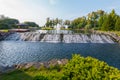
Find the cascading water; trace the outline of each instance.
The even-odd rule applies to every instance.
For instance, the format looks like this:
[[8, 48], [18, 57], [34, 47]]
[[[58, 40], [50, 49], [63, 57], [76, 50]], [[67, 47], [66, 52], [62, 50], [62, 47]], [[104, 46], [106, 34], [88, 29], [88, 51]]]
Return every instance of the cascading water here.
[[31, 32], [28, 32], [24, 33], [16, 33], [12, 34], [5, 39], [6, 40], [13, 40], [18, 41], [16, 40], [31, 41], [35, 41], [46, 42], [50, 42], [54, 43], [58, 42], [69, 43], [114, 43], [114, 42], [110, 36], [109, 35], [101, 34], [94, 34], [92, 33], [88, 35], [89, 34], [81, 34], [83, 33], [77, 34], [53, 34], [41, 33]]
[[13, 33], [11, 34], [4, 39], [5, 40], [11, 40], [16, 41], [21, 40], [19, 33]]

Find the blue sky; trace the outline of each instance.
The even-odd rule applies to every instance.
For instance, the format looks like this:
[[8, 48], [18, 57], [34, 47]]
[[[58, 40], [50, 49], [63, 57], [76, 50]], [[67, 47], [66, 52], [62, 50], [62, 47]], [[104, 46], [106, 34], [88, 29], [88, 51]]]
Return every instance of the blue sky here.
[[68, 19], [73, 20], [73, 19], [81, 16], [85, 16], [90, 12], [95, 11], [101, 9], [107, 11], [105, 12], [109, 12], [113, 9], [115, 9], [117, 14], [120, 14], [120, 0], [0, 0], [0, 14], [3, 14], [9, 17], [16, 18], [20, 20], [21, 22], [28, 21], [33, 21], [39, 24], [40, 25], [44, 25], [45, 21], [47, 17], [54, 18], [59, 17], [57, 18], [62, 18], [63, 20]]

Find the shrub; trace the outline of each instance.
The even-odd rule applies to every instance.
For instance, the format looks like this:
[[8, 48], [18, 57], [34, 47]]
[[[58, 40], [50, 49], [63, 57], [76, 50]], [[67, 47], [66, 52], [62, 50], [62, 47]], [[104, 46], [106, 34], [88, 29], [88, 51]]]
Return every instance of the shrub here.
[[32, 80], [48, 80], [48, 78], [44, 76], [37, 76]]
[[118, 79], [116, 80], [120, 79], [120, 71], [116, 68], [111, 67], [107, 65], [108, 64], [102, 61], [100, 61], [94, 58], [90, 57], [85, 57], [87, 58], [82, 57], [79, 55], [74, 55], [71, 60], [70, 60], [68, 64], [67, 63], [64, 69], [64, 74], [68, 79], [69, 80], [69, 79], [72, 80], [87, 80], [85, 79], [90, 80], [113, 80]]

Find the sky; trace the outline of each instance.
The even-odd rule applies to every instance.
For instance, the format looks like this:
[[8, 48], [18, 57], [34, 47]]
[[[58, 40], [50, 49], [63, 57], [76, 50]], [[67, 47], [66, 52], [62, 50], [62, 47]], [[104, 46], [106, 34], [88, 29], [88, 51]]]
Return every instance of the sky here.
[[120, 0], [0, 0], [0, 15], [4, 15], [11, 18], [15, 18], [17, 19], [21, 22], [27, 21], [31, 21], [35, 22], [41, 26], [43, 26], [45, 23], [47, 17], [54, 18], [59, 18], [65, 20], [72, 20], [78, 17], [85, 16], [89, 13], [93, 11], [96, 11], [101, 9], [107, 12], [109, 12], [113, 9], [115, 9], [116, 13], [120, 15]]

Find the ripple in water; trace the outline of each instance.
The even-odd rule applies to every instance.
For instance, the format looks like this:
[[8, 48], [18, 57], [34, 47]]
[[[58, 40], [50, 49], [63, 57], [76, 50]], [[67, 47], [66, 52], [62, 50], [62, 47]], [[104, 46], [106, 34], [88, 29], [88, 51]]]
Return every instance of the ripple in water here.
[[30, 42], [14, 41], [4, 41], [0, 42], [0, 66], [10, 66], [14, 64], [30, 62], [47, 61], [51, 60], [52, 59], [60, 59], [65, 58], [70, 59], [72, 55], [72, 54], [76, 53], [86, 57], [87, 56], [91, 56], [99, 59], [106, 62], [110, 65], [116, 67], [120, 69], [120, 62], [119, 64], [120, 58], [120, 45], [118, 44], [109, 44], [103, 43], [105, 44], [91, 43], [68, 43], [70, 44], [64, 43], [54, 43]]

